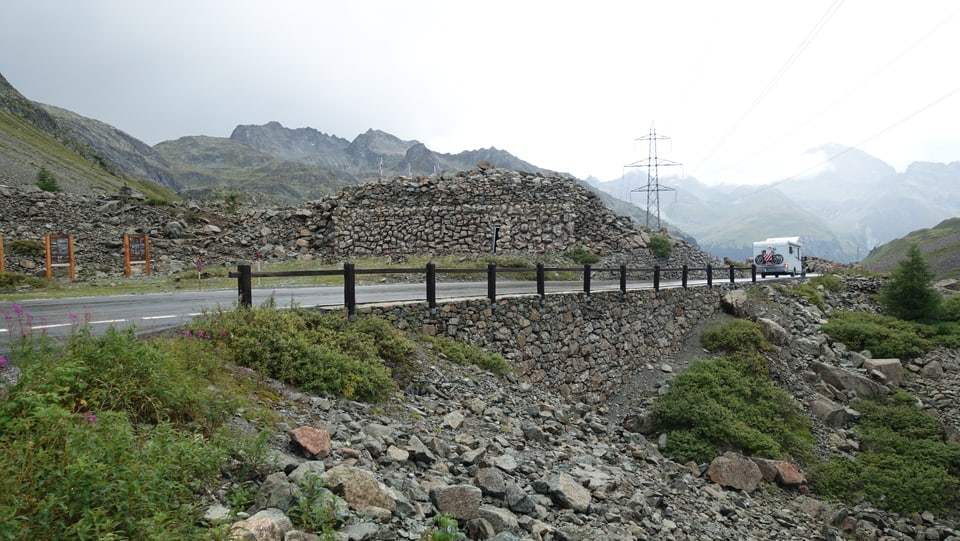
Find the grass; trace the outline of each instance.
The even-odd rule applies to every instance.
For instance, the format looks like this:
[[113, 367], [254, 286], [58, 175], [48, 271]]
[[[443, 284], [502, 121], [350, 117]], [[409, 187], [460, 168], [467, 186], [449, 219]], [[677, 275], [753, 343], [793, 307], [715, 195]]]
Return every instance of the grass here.
[[[132, 329], [110, 330], [97, 337], [79, 323], [66, 343], [56, 342], [30, 327], [31, 316], [14, 303], [8, 324], [19, 338], [11, 342], [12, 354], [0, 358], [0, 372], [19, 369], [17, 382], [0, 388], [0, 539], [227, 539], [229, 523], [251, 504], [256, 485], [270, 470], [268, 441], [281, 420], [268, 406], [279, 399], [265, 383], [265, 377], [282, 380], [314, 394], [349, 400], [380, 402], [399, 389], [398, 373], [416, 377], [413, 360], [417, 350], [415, 342], [382, 319], [367, 317], [350, 321], [340, 315], [325, 315], [300, 309], [278, 310], [271, 306], [206, 314], [184, 329], [166, 336], [139, 339]], [[301, 488], [301, 498], [289, 514], [296, 527], [333, 539], [335, 498], [314, 478]], [[225, 523], [206, 526], [201, 516], [226, 478], [233, 482], [222, 498], [233, 510]], [[503, 359], [450, 341], [443, 349], [466, 362], [493, 363]], [[252, 434], [233, 428], [238, 415], [261, 431]], [[442, 523], [440, 531], [453, 535]]]

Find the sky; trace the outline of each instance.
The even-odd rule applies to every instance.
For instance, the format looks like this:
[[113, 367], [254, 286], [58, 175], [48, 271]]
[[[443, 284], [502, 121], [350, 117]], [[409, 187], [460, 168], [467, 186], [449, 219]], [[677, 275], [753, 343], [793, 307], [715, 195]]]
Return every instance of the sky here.
[[237, 125], [277, 121], [289, 128], [310, 128], [350, 140], [373, 128], [445, 153], [496, 147], [539, 167], [604, 181], [616, 179], [651, 159], [650, 135], [656, 134], [656, 159], [680, 164], [660, 169], [660, 178], [692, 177], [709, 184], [764, 184], [809, 175], [830, 166], [830, 155], [809, 151], [828, 142], [861, 149], [901, 171], [913, 161], [951, 162], [960, 160], [960, 5], [954, 0], [671, 0], [667, 1], [413, 0], [5, 0], [0, 27], [0, 73], [26, 97], [103, 121], [149, 144], [195, 135], [227, 137]]

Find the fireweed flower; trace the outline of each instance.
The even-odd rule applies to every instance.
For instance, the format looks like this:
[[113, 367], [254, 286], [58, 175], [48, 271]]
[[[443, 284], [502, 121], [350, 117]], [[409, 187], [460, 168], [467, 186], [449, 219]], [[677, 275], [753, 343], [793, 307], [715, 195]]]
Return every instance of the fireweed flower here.
[[83, 417], [90, 423], [95, 423], [96, 421], [96, 417], [93, 413], [89, 412], [84, 412]]
[[7, 360], [4, 356], [0, 356], [0, 369], [4, 368], [8, 365], [8, 361]]
[[75, 312], [70, 312], [68, 315], [69, 319], [73, 320], [77, 320], [78, 316]]
[[17, 315], [22, 315], [23, 313], [23, 308], [22, 306], [15, 303], [12, 303], [12, 307], [14, 311]]

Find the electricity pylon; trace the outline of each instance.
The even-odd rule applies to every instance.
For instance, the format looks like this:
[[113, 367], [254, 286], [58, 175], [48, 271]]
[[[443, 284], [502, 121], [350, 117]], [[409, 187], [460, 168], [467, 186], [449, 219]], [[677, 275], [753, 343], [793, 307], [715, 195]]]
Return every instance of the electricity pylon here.
[[660, 159], [657, 154], [657, 140], [665, 140], [671, 138], [658, 135], [652, 122], [650, 132], [647, 136], [637, 138], [638, 142], [644, 140], [648, 141], [648, 158], [627, 165], [624, 167], [647, 167], [647, 184], [645, 188], [634, 188], [630, 193], [639, 191], [646, 192], [647, 203], [646, 210], [646, 228], [650, 227], [651, 206], [656, 208], [657, 230], [661, 229], [660, 216], [660, 199], [659, 195], [661, 191], [675, 191], [674, 187], [660, 186], [658, 176], [658, 168], [664, 166], [674, 166], [682, 164], [668, 160]]

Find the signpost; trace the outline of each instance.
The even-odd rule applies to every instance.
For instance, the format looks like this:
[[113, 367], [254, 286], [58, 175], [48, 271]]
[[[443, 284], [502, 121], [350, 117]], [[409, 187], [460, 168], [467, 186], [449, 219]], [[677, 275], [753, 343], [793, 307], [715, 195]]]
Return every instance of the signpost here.
[[4, 236], [0, 235], [0, 272], [4, 272], [5, 270], [4, 256], [3, 237]]
[[67, 235], [45, 235], [46, 255], [46, 278], [52, 281], [53, 273], [53, 267], [68, 267], [69, 271], [69, 277], [72, 281], [75, 277], [74, 252], [73, 234]]
[[202, 290], [202, 266], [203, 264], [200, 256], [199, 258], [199, 255], [196, 261], [196, 266], [198, 274], [198, 289]]
[[124, 240], [125, 262], [125, 273], [128, 278], [132, 273], [132, 265], [144, 265], [143, 273], [150, 276], [150, 257], [149, 236], [144, 234], [124, 234]]

